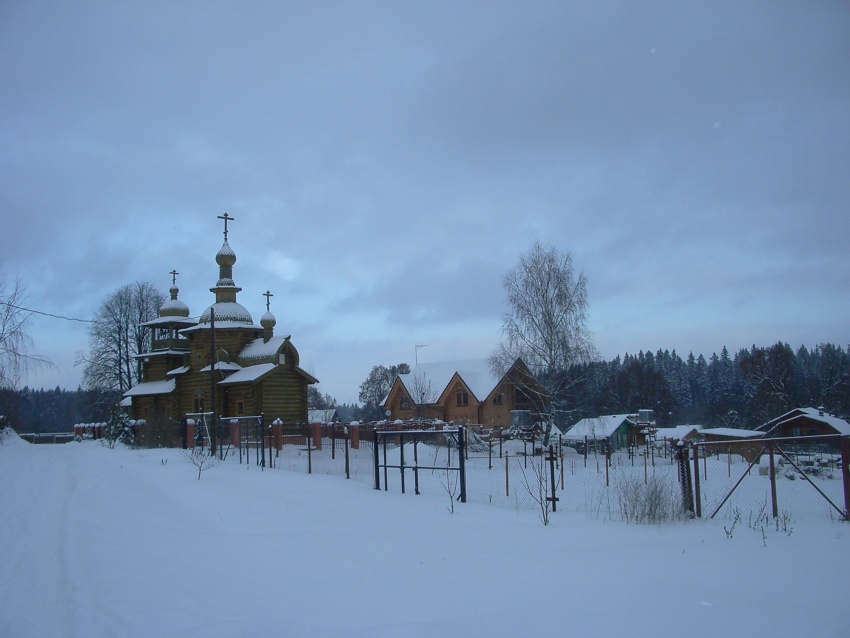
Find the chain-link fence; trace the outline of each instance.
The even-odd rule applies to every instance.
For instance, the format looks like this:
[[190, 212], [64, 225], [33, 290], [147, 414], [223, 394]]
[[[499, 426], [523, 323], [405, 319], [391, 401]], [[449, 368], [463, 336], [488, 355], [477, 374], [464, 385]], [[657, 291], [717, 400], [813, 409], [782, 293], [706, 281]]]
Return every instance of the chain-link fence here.
[[[478, 428], [465, 428], [462, 448], [452, 436], [415, 437], [404, 432], [429, 427], [420, 423], [394, 424], [357, 424], [356, 432], [341, 424], [324, 426], [293, 425], [276, 427], [253, 417], [241, 420], [223, 419], [217, 436], [231, 459], [275, 469], [339, 476], [375, 487], [375, 471], [380, 472], [380, 489], [441, 495], [458, 502], [464, 480], [466, 501], [517, 510], [584, 512], [590, 518], [636, 522], [671, 520], [692, 514], [683, 511], [683, 504], [700, 517], [751, 520], [765, 516], [786, 521], [841, 518], [847, 516], [848, 464], [850, 437], [818, 437], [696, 444], [685, 446], [691, 456], [685, 465], [677, 461], [677, 446], [669, 441], [614, 450], [604, 441], [574, 450], [553, 439], [552, 456], [534, 439], [512, 439]], [[187, 436], [176, 422], [147, 439], [179, 447]], [[385, 431], [376, 458], [374, 429]], [[464, 461], [463, 477], [457, 469], [461, 453]], [[203, 445], [209, 445], [204, 432]]]
[[789, 439], [770, 439], [741, 442], [700, 443], [694, 446], [695, 461], [694, 466], [695, 491], [699, 491], [701, 515], [707, 518], [742, 519], [746, 520], [763, 516], [792, 520], [845, 517], [847, 508], [847, 469], [842, 457], [841, 436], [829, 437], [805, 437]]

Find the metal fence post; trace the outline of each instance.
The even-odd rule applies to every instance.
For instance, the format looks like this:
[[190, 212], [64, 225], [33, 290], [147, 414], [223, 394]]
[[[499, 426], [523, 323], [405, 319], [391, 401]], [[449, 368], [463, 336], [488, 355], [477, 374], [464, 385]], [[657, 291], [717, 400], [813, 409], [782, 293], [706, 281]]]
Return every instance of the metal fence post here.
[[683, 511], [693, 514], [694, 510], [692, 488], [692, 480], [689, 459], [689, 453], [687, 448], [681, 439], [677, 444], [677, 457], [681, 483], [682, 505]]
[[459, 459], [460, 496], [460, 500], [462, 503], [466, 503], [466, 478], [464, 452], [465, 446], [464, 427], [459, 425], [458, 430], [458, 442], [460, 450]]
[[774, 454], [774, 444], [770, 441], [767, 445], [769, 457], [769, 476], [771, 491], [772, 513], [774, 519], [778, 518], [778, 504], [777, 499], [776, 478]]
[[265, 468], [266, 463], [265, 452], [265, 444], [266, 434], [264, 424], [264, 417], [262, 413], [259, 417], [259, 429], [261, 438], [261, 442], [262, 460], [261, 467]]
[[552, 511], [556, 513], [557, 509], [556, 504], [558, 500], [556, 494], [555, 471], [554, 467], [556, 458], [554, 451], [553, 446], [549, 444], [548, 449], [548, 458], [546, 459], [549, 463], [550, 476], [551, 494], [548, 500], [550, 500], [552, 504]]
[[379, 459], [379, 445], [378, 441], [379, 437], [377, 427], [375, 427], [373, 431], [374, 438], [373, 453], [374, 461], [375, 483], [374, 490], [380, 490], [380, 482]]
[[349, 436], [348, 429], [346, 426], [344, 430], [345, 438], [345, 465], [346, 479], [350, 479], [350, 473], [349, 450]]
[[845, 509], [844, 516], [845, 520], [850, 520], [850, 437], [844, 437], [841, 441], [840, 450], [841, 448], [841, 464], [844, 492], [844, 505]]
[[701, 503], [700, 480], [698, 449], [697, 445], [692, 443], [693, 453], [694, 479], [694, 495], [695, 505], [694, 513], [697, 518], [701, 518]]

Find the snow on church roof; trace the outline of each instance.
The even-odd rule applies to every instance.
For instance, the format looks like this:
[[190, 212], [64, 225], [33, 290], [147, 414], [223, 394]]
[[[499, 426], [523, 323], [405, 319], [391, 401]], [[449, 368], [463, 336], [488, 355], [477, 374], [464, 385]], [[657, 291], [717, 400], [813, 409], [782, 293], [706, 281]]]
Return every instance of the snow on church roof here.
[[[232, 329], [254, 329], [261, 332], [263, 330], [262, 326], [235, 321], [230, 321], [226, 320], [220, 321], [216, 318], [215, 325], [215, 330]], [[194, 332], [202, 330], [208, 330], [211, 324], [207, 322], [183, 329], [179, 331], [181, 334], [189, 332]]]
[[141, 324], [140, 325], [147, 327], [155, 327], [161, 325], [165, 325], [182, 324], [186, 326], [193, 326], [197, 324], [197, 320], [186, 317], [176, 316], [162, 316]]
[[239, 383], [254, 382], [273, 370], [277, 366], [273, 363], [264, 363], [251, 366], [244, 367], [218, 383], [220, 385]]
[[[236, 363], [218, 361], [215, 365], [215, 369], [221, 371], [236, 371], [242, 369], [242, 367]], [[200, 370], [200, 372], [209, 372], [212, 366], [208, 365]]]
[[279, 349], [284, 343], [288, 337], [284, 336], [272, 336], [267, 343], [261, 338], [256, 339], [245, 346], [238, 356], [241, 359], [251, 359], [269, 357], [275, 355]]
[[138, 384], [123, 394], [125, 397], [142, 396], [168, 394], [174, 391], [176, 384], [174, 379], [162, 381], [143, 382]]

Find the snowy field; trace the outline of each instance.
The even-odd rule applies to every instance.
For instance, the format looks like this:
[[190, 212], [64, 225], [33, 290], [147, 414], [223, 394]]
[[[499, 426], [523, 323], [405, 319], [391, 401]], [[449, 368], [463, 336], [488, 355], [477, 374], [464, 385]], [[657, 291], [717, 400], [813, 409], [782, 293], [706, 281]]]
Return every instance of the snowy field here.
[[637, 526], [564, 505], [545, 528], [533, 507], [496, 507], [476, 502], [456, 505], [452, 514], [445, 488], [420, 494], [372, 490], [365, 469], [350, 480], [321, 473], [321, 456], [312, 475], [285, 469], [286, 462], [302, 463], [302, 452], [289, 450], [276, 470], [241, 463], [235, 454], [201, 476], [180, 450], [109, 449], [96, 442], [33, 446], [11, 437], [0, 446], [4, 523], [0, 529], [0, 636], [406, 636], [501, 636], [578, 634], [592, 636], [850, 636], [846, 611], [846, 567], [850, 562], [850, 526], [823, 517], [799, 519], [785, 531], [728, 519]]

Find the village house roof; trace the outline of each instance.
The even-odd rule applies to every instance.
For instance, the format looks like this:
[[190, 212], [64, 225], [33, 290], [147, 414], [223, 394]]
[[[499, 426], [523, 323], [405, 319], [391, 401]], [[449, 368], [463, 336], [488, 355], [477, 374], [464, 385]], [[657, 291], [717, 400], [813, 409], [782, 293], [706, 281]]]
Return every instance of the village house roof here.
[[717, 428], [713, 428], [705, 429], [701, 431], [702, 436], [721, 437], [733, 439], [746, 439], [763, 437], [764, 433], [756, 430], [739, 429], [733, 428], [719, 427]]
[[414, 367], [410, 373], [399, 375], [399, 379], [411, 397], [416, 398], [415, 391], [417, 380], [430, 383], [436, 398], [441, 396], [450, 383], [455, 374], [460, 377], [479, 402], [484, 401], [502, 378], [492, 373], [488, 359], [471, 359], [466, 360], [420, 364]]
[[333, 408], [329, 409], [312, 409], [308, 410], [308, 422], [312, 424], [317, 423], [326, 424], [334, 422], [338, 418], [337, 409]]
[[609, 438], [625, 423], [632, 425], [636, 423], [631, 419], [635, 415], [623, 414], [617, 415], [607, 415], [582, 419], [567, 430], [563, 437], [568, 440], [582, 440], [586, 437], [589, 439], [605, 439]]
[[662, 428], [657, 428], [654, 435], [657, 440], [680, 440], [685, 438], [694, 432], [702, 430], [702, 426], [698, 425], [677, 425], [677, 426]]
[[823, 423], [835, 430], [837, 434], [850, 435], [850, 424], [846, 421], [840, 418], [830, 415], [823, 410], [810, 407], [808, 408], [797, 408], [778, 417], [759, 427], [758, 430], [765, 433], [768, 437], [775, 430], [788, 423], [802, 417]]

